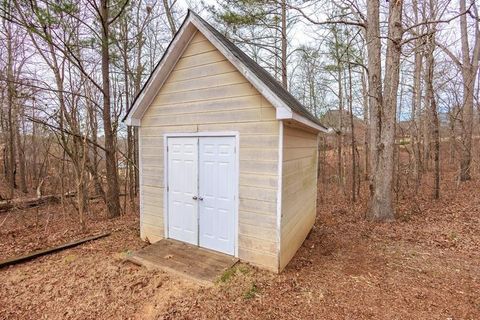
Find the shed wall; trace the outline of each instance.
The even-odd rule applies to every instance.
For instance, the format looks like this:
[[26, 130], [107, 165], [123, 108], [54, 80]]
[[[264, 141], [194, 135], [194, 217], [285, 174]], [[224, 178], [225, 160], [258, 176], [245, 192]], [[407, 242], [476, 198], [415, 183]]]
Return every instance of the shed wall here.
[[142, 118], [139, 133], [140, 144], [141, 182], [140, 190], [141, 202], [141, 238], [147, 238], [154, 243], [164, 237], [164, 139], [164, 133], [180, 132], [185, 133], [215, 131], [235, 131], [239, 132], [239, 201], [238, 251], [239, 258], [274, 271], [278, 270], [278, 250], [276, 220], [277, 198], [279, 124], [275, 116], [275, 109], [202, 34], [197, 32], [187, 47], [173, 70]]
[[282, 182], [282, 205], [280, 247], [280, 271], [284, 268], [292, 258], [305, 239], [314, 224], [316, 213], [317, 183], [317, 134], [305, 131], [299, 128], [284, 125], [283, 133], [283, 159]]

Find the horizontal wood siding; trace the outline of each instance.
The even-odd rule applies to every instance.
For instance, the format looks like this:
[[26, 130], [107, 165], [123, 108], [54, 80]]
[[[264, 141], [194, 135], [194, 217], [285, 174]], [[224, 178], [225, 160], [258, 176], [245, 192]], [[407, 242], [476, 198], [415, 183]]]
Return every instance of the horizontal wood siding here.
[[142, 199], [141, 224], [142, 237], [155, 241], [164, 236], [164, 157], [164, 134], [175, 132], [239, 131], [239, 169], [239, 221], [238, 232], [239, 258], [271, 270], [277, 271], [276, 208], [277, 190], [279, 125], [275, 115], [275, 110], [259, 93], [211, 43], [202, 35], [197, 33], [194, 37], [142, 119], [140, 133], [142, 173], [141, 195]]
[[280, 271], [284, 268], [293, 257], [298, 249], [302, 244], [308, 233], [314, 224], [316, 213], [317, 175], [317, 135], [303, 130], [285, 125], [284, 127], [283, 154], [282, 187], [282, 197], [281, 238]]

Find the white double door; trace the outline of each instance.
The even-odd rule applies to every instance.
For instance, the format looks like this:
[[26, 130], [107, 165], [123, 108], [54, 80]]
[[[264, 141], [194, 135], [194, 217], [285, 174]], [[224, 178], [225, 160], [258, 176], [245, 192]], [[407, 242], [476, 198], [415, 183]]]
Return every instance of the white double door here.
[[167, 141], [168, 145], [167, 154], [168, 160], [167, 175], [168, 183], [168, 237], [195, 245], [233, 255], [235, 247], [235, 158], [235, 137], [169, 137]]

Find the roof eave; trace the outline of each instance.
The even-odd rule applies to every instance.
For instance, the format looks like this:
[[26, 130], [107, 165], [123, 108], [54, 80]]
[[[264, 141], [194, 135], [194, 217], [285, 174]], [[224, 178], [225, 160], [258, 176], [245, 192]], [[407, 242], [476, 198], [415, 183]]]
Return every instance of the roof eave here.
[[267, 86], [240, 60], [220, 41], [216, 37], [196, 16], [189, 11], [188, 15], [172, 41], [168, 47], [164, 55], [148, 80], [140, 93], [136, 98], [132, 106], [123, 120], [128, 126], [140, 126], [143, 115], [168, 77], [170, 73], [188, 45], [190, 41], [195, 34], [197, 29], [227, 58], [250, 83], [257, 89], [264, 98], [276, 108], [276, 120], [292, 119], [313, 129], [323, 132], [328, 132], [327, 128], [294, 111], [274, 92]]
[[191, 22], [192, 15], [189, 13], [162, 57], [149, 78], [140, 92], [126, 115], [123, 120], [127, 126], [140, 126], [141, 120], [146, 110], [153, 100], [173, 69], [175, 65], [187, 47], [187, 45], [195, 34], [197, 29]]
[[276, 108], [277, 119], [281, 119], [278, 115], [285, 114], [294, 114], [291, 108], [271, 90], [241, 61], [213, 35], [195, 15], [192, 15], [192, 22], [197, 28], [238, 70], [260, 93], [260, 94]]
[[330, 131], [328, 128], [318, 124], [300, 114], [295, 112], [291, 112], [290, 114], [280, 114], [277, 110], [277, 117], [275, 117], [279, 120], [292, 120], [307, 126], [317, 131], [326, 133]]

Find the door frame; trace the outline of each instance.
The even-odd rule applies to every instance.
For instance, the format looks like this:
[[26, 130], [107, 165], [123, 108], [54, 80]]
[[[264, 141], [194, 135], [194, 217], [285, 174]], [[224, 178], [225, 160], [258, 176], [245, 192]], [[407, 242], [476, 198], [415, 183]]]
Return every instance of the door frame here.
[[164, 158], [164, 197], [163, 205], [164, 237], [168, 239], [168, 217], [169, 213], [168, 202], [168, 152], [167, 150], [169, 138], [190, 137], [194, 137], [198, 138], [205, 137], [233, 137], [235, 140], [235, 153], [234, 176], [234, 195], [235, 199], [234, 206], [234, 256], [238, 258], [238, 236], [239, 214], [239, 163], [240, 159], [239, 154], [240, 154], [239, 133], [238, 131], [222, 131], [218, 132], [211, 131], [197, 132], [190, 133], [186, 132], [170, 133], [164, 133], [164, 146], [163, 150]]

